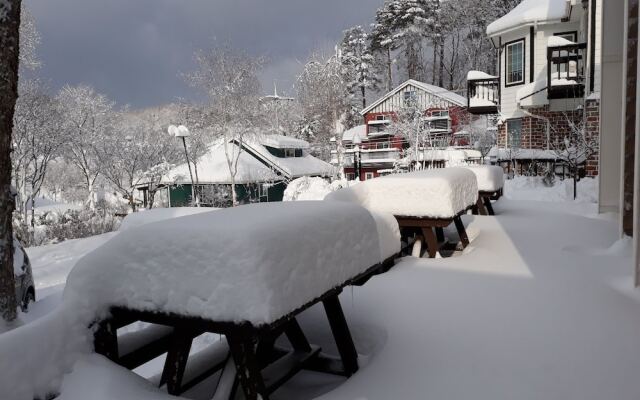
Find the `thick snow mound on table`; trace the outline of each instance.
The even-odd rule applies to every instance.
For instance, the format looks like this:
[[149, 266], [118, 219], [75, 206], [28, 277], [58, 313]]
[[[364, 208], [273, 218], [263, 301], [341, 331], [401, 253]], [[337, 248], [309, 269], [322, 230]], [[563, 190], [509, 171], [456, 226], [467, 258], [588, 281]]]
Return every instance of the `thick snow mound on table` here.
[[174, 218], [184, 216], [217, 210], [217, 208], [205, 207], [175, 207], [171, 208], [157, 208], [149, 210], [143, 210], [127, 215], [122, 222], [118, 231], [122, 231], [140, 226], [150, 223]]
[[494, 192], [504, 187], [504, 172], [502, 168], [498, 166], [482, 165], [466, 167], [476, 175], [478, 186], [478, 191]]
[[325, 200], [348, 202], [354, 202], [376, 212], [388, 213], [398, 216], [404, 216], [438, 218], [451, 218], [476, 203], [478, 195], [477, 180], [474, 173], [466, 168], [449, 168], [418, 171], [404, 174], [396, 174], [369, 180], [353, 187], [339, 190], [328, 195]]
[[[375, 219], [369, 211], [357, 205], [322, 201], [253, 204], [153, 223], [121, 232], [114, 238], [79, 261], [70, 274], [64, 294], [64, 301], [74, 307], [88, 308], [95, 313], [103, 312], [111, 305], [196, 316], [218, 321], [248, 321], [256, 325], [273, 322], [368, 269], [399, 251], [400, 243], [397, 225]], [[395, 238], [393, 249], [379, 245], [380, 237]]]

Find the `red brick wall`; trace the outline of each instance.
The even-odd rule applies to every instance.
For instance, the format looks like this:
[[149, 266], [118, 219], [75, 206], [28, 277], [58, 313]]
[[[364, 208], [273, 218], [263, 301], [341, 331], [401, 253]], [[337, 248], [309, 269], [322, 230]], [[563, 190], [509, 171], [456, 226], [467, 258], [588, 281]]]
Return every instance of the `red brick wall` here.
[[[588, 135], [595, 136], [599, 135], [599, 100], [587, 100], [585, 106], [584, 115], [582, 110], [568, 111], [549, 111], [548, 106], [541, 107], [527, 110], [532, 114], [546, 118], [550, 121], [550, 130], [549, 135], [551, 141], [558, 140], [566, 134], [570, 132], [571, 128], [569, 121], [570, 120], [577, 124], [585, 116], [585, 130]], [[546, 149], [547, 145], [547, 123], [545, 120], [528, 116], [522, 117], [521, 149]], [[586, 169], [587, 176], [598, 176], [598, 154], [596, 153], [587, 160]], [[507, 140], [506, 122], [498, 126], [497, 146], [506, 148]]]

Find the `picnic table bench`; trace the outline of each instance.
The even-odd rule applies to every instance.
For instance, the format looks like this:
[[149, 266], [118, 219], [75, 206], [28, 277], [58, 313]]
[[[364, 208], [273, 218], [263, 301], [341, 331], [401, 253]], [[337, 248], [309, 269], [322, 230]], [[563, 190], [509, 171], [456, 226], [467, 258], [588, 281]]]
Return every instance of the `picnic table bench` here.
[[503, 195], [504, 177], [504, 172], [502, 168], [498, 166], [484, 165], [466, 167], [476, 175], [478, 186], [478, 190], [479, 194], [477, 203], [473, 208], [473, 213], [483, 215], [495, 215], [495, 213], [491, 202], [497, 200]]
[[[373, 213], [357, 205], [328, 202], [296, 202], [255, 204], [157, 222], [126, 230], [81, 260], [70, 275], [65, 295], [102, 317], [95, 321], [94, 350], [131, 370], [166, 352], [167, 356], [159, 383], [171, 394], [179, 395], [215, 373], [219, 373], [219, 384], [214, 399], [233, 399], [237, 390], [242, 390], [246, 399], [268, 399], [271, 393], [302, 369], [350, 376], [358, 370], [357, 352], [338, 296], [345, 286], [361, 284], [373, 275], [389, 269], [400, 252], [400, 235], [397, 223], [391, 215]], [[340, 357], [329, 356], [308, 341], [297, 319], [300, 313], [317, 303], [322, 303]], [[206, 332], [225, 335], [226, 344], [219, 344], [204, 354], [189, 355], [194, 338]], [[118, 330], [139, 320], [151, 325], [137, 332], [118, 334]], [[278, 346], [275, 341], [285, 335], [290, 347]]]
[[368, 209], [395, 215], [402, 233], [402, 237], [406, 242], [412, 235], [415, 239], [414, 253], [420, 253], [422, 241], [426, 241], [428, 256], [434, 258], [440, 249], [446, 242], [444, 235], [444, 228], [454, 223], [460, 240], [459, 245], [463, 249], [470, 243], [461, 216], [477, 204], [478, 197], [477, 180], [475, 174], [465, 168], [450, 168], [424, 170], [401, 174], [396, 174], [365, 181], [349, 188], [345, 188], [329, 194], [325, 200], [359, 203]]

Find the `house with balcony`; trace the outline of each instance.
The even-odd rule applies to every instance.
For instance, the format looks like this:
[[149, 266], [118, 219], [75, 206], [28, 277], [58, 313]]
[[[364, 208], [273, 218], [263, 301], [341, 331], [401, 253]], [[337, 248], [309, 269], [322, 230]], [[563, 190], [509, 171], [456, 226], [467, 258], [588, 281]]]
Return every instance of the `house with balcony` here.
[[[510, 12], [487, 27], [487, 35], [498, 52], [496, 71], [493, 75], [483, 71], [470, 71], [467, 76], [467, 99], [469, 112], [476, 115], [499, 114], [497, 145], [491, 155], [498, 163], [509, 164], [516, 159], [521, 171], [535, 161], [555, 163], [556, 154], [553, 150], [553, 143], [583, 120], [587, 135], [599, 135], [601, 65], [600, 60], [601, 0], [524, 0]], [[598, 174], [598, 158], [597, 154], [584, 162], [584, 174], [594, 176]]]
[[[451, 146], [468, 146], [469, 142], [464, 135], [464, 128], [469, 124], [471, 117], [466, 108], [467, 100], [460, 95], [440, 87], [413, 80], [408, 80], [403, 83], [361, 111], [364, 124], [355, 127], [343, 133], [342, 140], [344, 172], [347, 178], [365, 180], [389, 173], [395, 169], [411, 168], [410, 163], [420, 163], [422, 167], [443, 166], [448, 162], [447, 154], [455, 150]], [[407, 159], [409, 144], [405, 136], [391, 126], [398, 117], [398, 113], [410, 106], [418, 108], [422, 113], [422, 125], [428, 133], [428, 142], [419, 148], [417, 157], [413, 157], [413, 161], [402, 162]], [[337, 150], [332, 153], [332, 164], [339, 165]], [[453, 157], [458, 159], [460, 154]]]

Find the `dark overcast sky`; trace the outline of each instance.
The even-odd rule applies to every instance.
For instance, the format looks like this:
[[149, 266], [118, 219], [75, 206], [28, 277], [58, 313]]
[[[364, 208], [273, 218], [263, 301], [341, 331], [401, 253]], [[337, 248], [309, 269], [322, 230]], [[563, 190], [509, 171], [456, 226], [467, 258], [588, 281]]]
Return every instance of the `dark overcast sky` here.
[[226, 41], [255, 55], [266, 55], [270, 60], [262, 78], [265, 91], [271, 91], [274, 78], [285, 93], [290, 92], [294, 78], [310, 51], [319, 47], [329, 48], [340, 39], [343, 30], [357, 24], [368, 25], [383, 0], [24, 0], [35, 18], [43, 40], [38, 53], [43, 63], [40, 75], [51, 82], [55, 90], [66, 84], [90, 84], [120, 104], [129, 104], [135, 107], [147, 107], [175, 101], [178, 97], [197, 98], [193, 90], [187, 87], [179, 74], [193, 69], [193, 53], [195, 49], [207, 48], [213, 38]]

